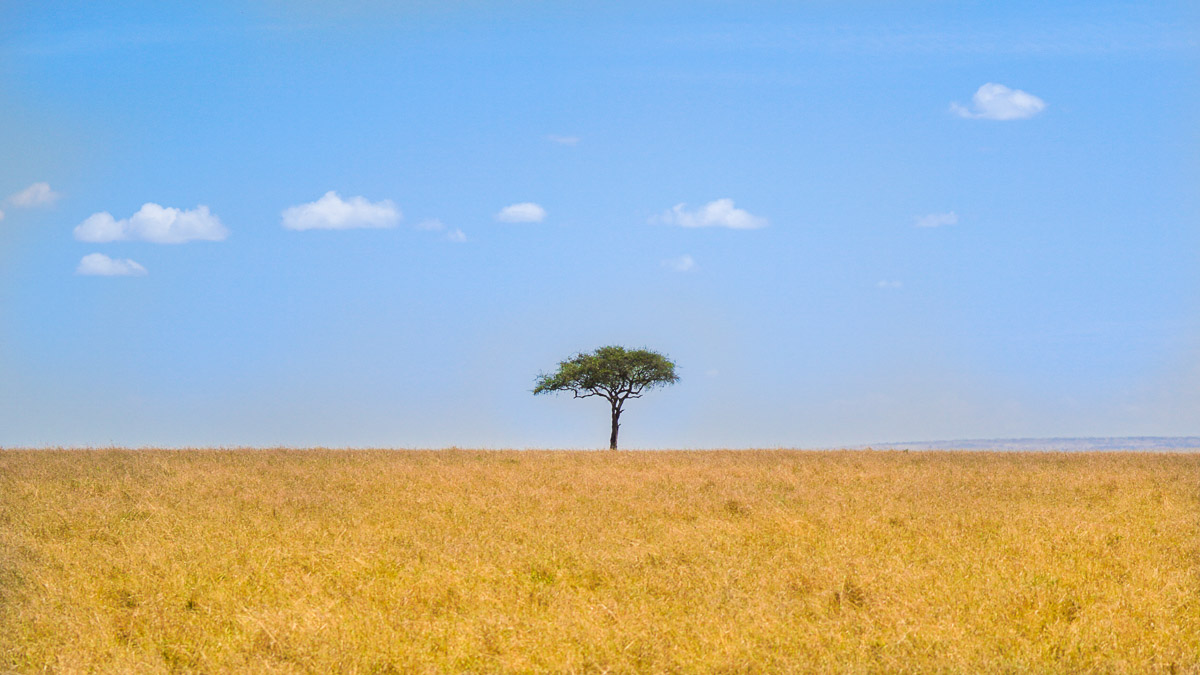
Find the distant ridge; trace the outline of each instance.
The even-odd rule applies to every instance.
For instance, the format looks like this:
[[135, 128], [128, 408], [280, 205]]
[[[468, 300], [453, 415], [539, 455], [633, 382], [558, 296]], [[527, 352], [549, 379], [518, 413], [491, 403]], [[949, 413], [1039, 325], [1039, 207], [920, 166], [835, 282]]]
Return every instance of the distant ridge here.
[[1200, 436], [1170, 437], [1082, 437], [1048, 438], [986, 439], [967, 439], [871, 444], [863, 447], [879, 449], [944, 450], [1047, 451], [1200, 451]]

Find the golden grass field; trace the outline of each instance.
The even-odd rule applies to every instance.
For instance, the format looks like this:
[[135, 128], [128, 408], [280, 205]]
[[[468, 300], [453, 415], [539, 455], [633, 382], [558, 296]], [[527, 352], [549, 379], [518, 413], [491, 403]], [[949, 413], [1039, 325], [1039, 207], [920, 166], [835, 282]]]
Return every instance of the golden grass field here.
[[733, 451], [695, 452], [252, 451], [8, 451], [0, 451], [0, 671], [25, 672], [741, 672], [1200, 672], [1200, 454], [1053, 454]]

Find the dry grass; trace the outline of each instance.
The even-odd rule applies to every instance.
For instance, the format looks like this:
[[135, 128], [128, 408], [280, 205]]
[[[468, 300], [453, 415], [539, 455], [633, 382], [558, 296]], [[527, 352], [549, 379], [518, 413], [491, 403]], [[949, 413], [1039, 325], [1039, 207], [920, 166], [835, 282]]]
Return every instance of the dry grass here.
[[508, 672], [1085, 671], [1200, 672], [1200, 454], [1086, 454], [675, 452], [670, 453], [254, 451], [0, 451], [0, 671]]

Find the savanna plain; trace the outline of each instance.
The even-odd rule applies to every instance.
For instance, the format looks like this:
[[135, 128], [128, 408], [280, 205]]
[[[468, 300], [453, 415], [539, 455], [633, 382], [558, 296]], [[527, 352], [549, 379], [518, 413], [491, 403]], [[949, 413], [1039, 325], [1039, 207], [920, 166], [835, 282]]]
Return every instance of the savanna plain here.
[[225, 450], [0, 450], [0, 672], [580, 672], [1200, 672], [1200, 454], [711, 451], [671, 452]]

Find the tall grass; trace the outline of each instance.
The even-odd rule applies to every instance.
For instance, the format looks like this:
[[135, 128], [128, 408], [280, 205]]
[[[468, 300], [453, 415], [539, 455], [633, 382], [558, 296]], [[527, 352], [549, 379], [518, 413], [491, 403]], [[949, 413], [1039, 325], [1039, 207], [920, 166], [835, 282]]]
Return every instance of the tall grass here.
[[104, 451], [0, 451], [0, 671], [209, 672], [560, 672], [1033, 671], [1200, 672], [1200, 455], [797, 452], [657, 452], [653, 453], [298, 451]]

